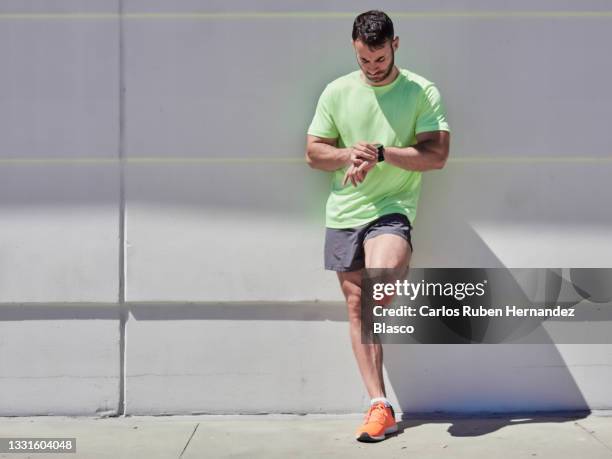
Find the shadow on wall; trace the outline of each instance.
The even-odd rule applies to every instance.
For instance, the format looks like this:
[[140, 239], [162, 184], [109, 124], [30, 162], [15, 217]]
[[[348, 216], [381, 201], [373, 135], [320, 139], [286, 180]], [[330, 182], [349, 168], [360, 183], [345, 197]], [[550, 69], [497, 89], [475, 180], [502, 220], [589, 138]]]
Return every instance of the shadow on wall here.
[[384, 345], [385, 365], [388, 377], [388, 389], [392, 388], [407, 419], [414, 419], [413, 413], [427, 412], [487, 414], [512, 412], [581, 411], [589, 410], [589, 406], [568, 367], [555, 344], [551, 341], [550, 345], [527, 345], [523, 344], [503, 345]]

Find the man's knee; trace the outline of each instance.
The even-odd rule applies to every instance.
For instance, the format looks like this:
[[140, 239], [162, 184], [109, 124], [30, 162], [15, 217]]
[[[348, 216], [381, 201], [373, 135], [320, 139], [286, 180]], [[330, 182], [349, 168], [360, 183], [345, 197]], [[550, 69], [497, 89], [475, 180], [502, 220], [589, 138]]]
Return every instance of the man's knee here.
[[[410, 247], [407, 241], [395, 235], [382, 235], [371, 240], [366, 253], [366, 269], [382, 270], [370, 273], [376, 276], [381, 283], [393, 283], [404, 278], [407, 274], [411, 252]], [[376, 301], [376, 305], [389, 306], [393, 301], [394, 295], [385, 295], [382, 298]]]
[[411, 256], [411, 250], [408, 241], [397, 235], [388, 234], [384, 234], [367, 240], [365, 244], [365, 252], [366, 256], [365, 263], [366, 268], [388, 269], [399, 270], [406, 269], [409, 263]]

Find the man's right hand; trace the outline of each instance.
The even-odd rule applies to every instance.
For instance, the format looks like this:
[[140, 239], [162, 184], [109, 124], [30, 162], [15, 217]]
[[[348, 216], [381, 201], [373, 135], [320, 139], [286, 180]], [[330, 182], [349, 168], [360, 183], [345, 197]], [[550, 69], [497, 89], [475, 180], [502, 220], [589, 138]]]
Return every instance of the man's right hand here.
[[365, 161], [377, 163], [378, 155], [377, 149], [374, 145], [367, 142], [362, 141], [352, 146], [350, 153], [349, 160], [351, 165], [358, 167]]
[[355, 186], [364, 181], [367, 173], [370, 170], [376, 165], [378, 158], [378, 150], [374, 145], [367, 142], [362, 141], [351, 147], [349, 157], [349, 167], [345, 174], [342, 183], [343, 186], [350, 181]]

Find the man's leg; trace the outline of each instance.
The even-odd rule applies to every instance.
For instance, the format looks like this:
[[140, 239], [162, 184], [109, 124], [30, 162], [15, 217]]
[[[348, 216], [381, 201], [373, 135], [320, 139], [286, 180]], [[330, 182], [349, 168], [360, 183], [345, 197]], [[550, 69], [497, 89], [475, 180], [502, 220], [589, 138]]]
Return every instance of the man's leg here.
[[[381, 342], [375, 338], [374, 342], [370, 344], [363, 344], [361, 340], [361, 312], [362, 278], [363, 270], [350, 272], [338, 273], [341, 286], [347, 302], [352, 346], [362, 378], [371, 399], [386, 398], [383, 374], [383, 350]], [[364, 243], [366, 268], [396, 268], [395, 274], [399, 277], [405, 274], [410, 256], [409, 243], [399, 235], [385, 234], [369, 237]], [[372, 400], [372, 403], [361, 426], [356, 430], [356, 440], [364, 442], [372, 442], [384, 440], [388, 434], [396, 432], [398, 428], [393, 410], [385, 400]], [[382, 304], [388, 304], [387, 300]]]
[[[400, 236], [395, 234], [380, 234], [380, 235], [367, 239], [364, 244], [366, 268], [382, 268], [395, 270], [393, 280], [402, 278], [406, 275], [411, 255], [411, 251], [410, 246], [406, 240]], [[382, 389], [382, 395], [375, 395], [370, 397], [386, 397], [383, 374], [383, 349], [380, 341], [370, 345], [372, 348], [371, 354], [376, 357], [373, 360], [377, 376], [376, 380], [380, 382], [380, 386]], [[392, 298], [386, 296], [382, 304], [389, 304]]]
[[[347, 272], [337, 272], [343, 294], [347, 303], [351, 342], [354, 354], [363, 380], [370, 398], [386, 397], [383, 374], [383, 349], [381, 343], [363, 344], [361, 340], [361, 286], [363, 270]], [[408, 266], [411, 253], [409, 243], [400, 236], [392, 234], [383, 234], [367, 239], [364, 245], [366, 261], [366, 268], [386, 268], [399, 269], [398, 277], [405, 274], [404, 268]]]
[[346, 300], [348, 311], [348, 317], [352, 347], [362, 378], [370, 398], [385, 397], [384, 382], [382, 376], [382, 346], [379, 344], [363, 344], [361, 340], [361, 292], [362, 270], [347, 272], [337, 272], [341, 287]]

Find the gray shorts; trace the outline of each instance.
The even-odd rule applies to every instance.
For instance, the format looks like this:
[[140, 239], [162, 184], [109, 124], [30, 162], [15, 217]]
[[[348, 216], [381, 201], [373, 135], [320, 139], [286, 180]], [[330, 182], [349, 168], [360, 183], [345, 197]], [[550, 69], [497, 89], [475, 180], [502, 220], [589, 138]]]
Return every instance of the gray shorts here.
[[324, 259], [325, 269], [342, 272], [355, 271], [365, 267], [365, 261], [364, 242], [368, 239], [383, 234], [396, 234], [407, 240], [412, 250], [411, 235], [411, 225], [407, 216], [397, 213], [384, 215], [373, 221], [359, 227], [342, 229], [326, 228]]

